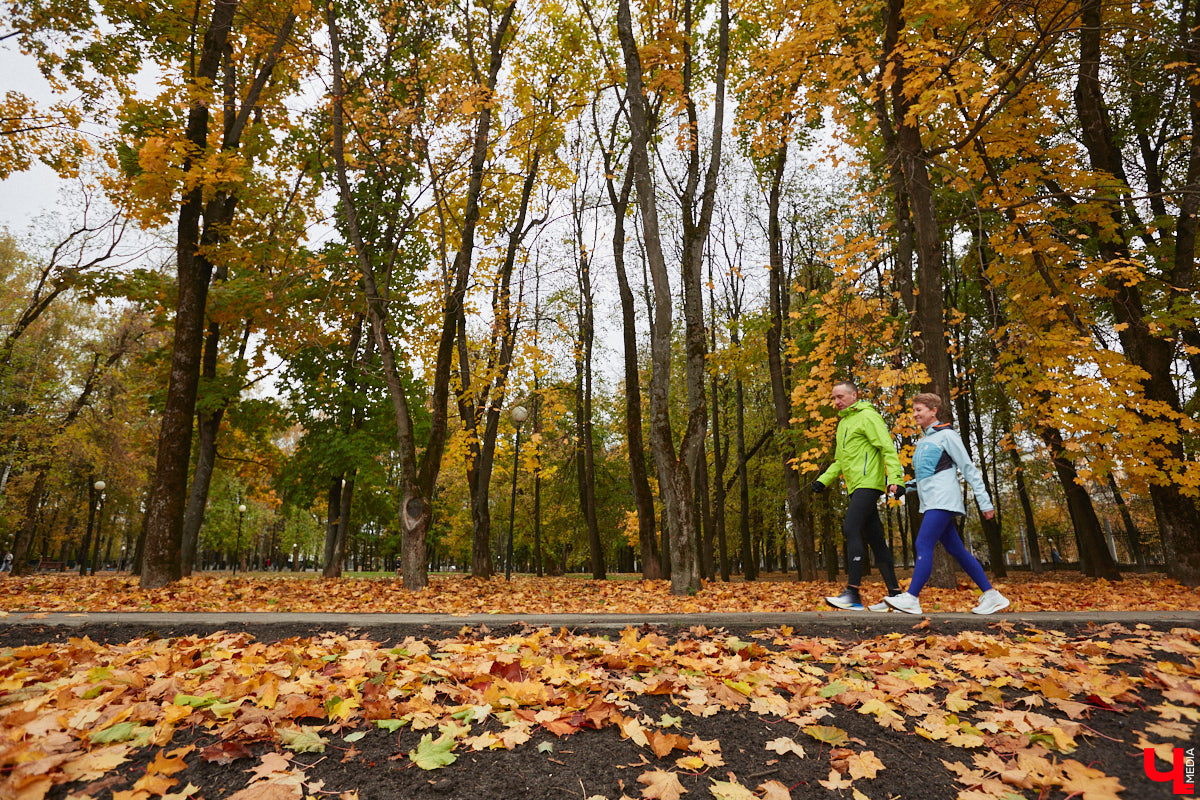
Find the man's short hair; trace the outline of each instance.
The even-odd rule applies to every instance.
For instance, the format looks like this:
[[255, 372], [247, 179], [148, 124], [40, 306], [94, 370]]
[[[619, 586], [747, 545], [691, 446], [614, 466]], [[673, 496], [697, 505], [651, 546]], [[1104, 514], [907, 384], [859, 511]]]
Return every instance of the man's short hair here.
[[845, 386], [852, 392], [856, 394], [860, 393], [857, 385], [853, 380], [847, 379], [837, 381], [834, 385], [834, 388], [841, 386]]

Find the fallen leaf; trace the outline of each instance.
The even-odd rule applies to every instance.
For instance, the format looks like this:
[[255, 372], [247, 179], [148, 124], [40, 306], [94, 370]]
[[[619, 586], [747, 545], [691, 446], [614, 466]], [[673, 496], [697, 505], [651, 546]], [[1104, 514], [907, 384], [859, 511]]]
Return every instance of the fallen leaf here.
[[638, 782], [646, 784], [646, 788], [641, 790], [642, 797], [660, 800], [676, 800], [687, 791], [679, 781], [677, 775], [673, 772], [655, 769], [644, 773], [638, 777]]
[[787, 737], [780, 737], [770, 741], [766, 745], [766, 749], [781, 755], [791, 752], [801, 759], [806, 757], [804, 748], [793, 740]]

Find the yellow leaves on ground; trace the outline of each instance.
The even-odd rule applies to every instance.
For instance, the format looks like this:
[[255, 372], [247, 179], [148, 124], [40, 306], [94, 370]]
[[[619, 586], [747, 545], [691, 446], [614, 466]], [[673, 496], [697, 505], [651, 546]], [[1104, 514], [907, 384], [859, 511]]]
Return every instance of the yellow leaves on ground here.
[[[842, 585], [824, 581], [798, 583], [788, 579], [727, 583], [709, 581], [695, 597], [671, 596], [668, 581], [516, 577], [512, 580], [457, 577], [431, 579], [428, 590], [407, 592], [399, 579], [322, 579], [284, 575], [242, 578], [196, 576], [157, 590], [141, 590], [135, 577], [86, 577], [58, 573], [0, 580], [0, 610], [36, 612], [52, 611], [327, 612], [494, 614], [599, 613], [650, 614], [829, 611], [822, 597], [839, 592]], [[1065, 573], [1048, 576], [1014, 576], [997, 585], [1013, 602], [1012, 611], [1151, 610], [1200, 610], [1196, 592], [1158, 575], [1130, 575], [1118, 584]], [[965, 584], [956, 590], [927, 587], [920, 596], [926, 612], [968, 612], [977, 602], [978, 592]], [[863, 596], [874, 599], [885, 594], [882, 583], [866, 582]]]
[[[722, 768], [721, 742], [687, 733], [688, 717], [753, 713], [812, 738], [808, 750], [784, 733], [764, 745], [770, 753], [814, 759], [830, 773], [821, 786], [869, 795], [867, 784], [887, 769], [907, 769], [884, 749], [839, 727], [874, 717], [881, 744], [890, 737], [920, 735], [942, 750], [945, 768], [958, 777], [965, 800], [1055, 789], [1093, 800], [1115, 798], [1122, 785], [1097, 765], [1069, 757], [1090, 730], [1071, 717], [1116, 713], [1145, 701], [1148, 690], [1179, 697], [1152, 707], [1157, 719], [1126, 742], [1131, 753], [1144, 746], [1169, 757], [1171, 745], [1194, 740], [1200, 713], [1200, 631], [1181, 627], [1166, 633], [1112, 624], [1079, 636], [1033, 629], [941, 635], [920, 631], [857, 641], [801, 636], [791, 629], [758, 630], [748, 640], [699, 627], [670, 638], [654, 630], [628, 628], [616, 637], [535, 628], [504, 637], [469, 628], [443, 641], [411, 637], [393, 645], [335, 634], [263, 643], [242, 632], [106, 645], [79, 638], [60, 645], [0, 649], [0, 795], [40, 800], [56, 785], [102, 780], [148, 747], [152, 757], [144, 774], [117, 788], [118, 800], [145, 800], [177, 790], [182, 772], [199, 758], [225, 765], [250, 755], [243, 742], [274, 742], [279, 751], [264, 755], [236, 795], [240, 800], [294, 798], [304, 794], [305, 776], [295, 767], [294, 753], [321, 753], [331, 740], [356, 741], [375, 728], [420, 730], [420, 744], [404, 755], [421, 769], [447, 769], [461, 751], [520, 747], [533, 741], [611, 726], [643, 752], [642, 797], [678, 798], [685, 789], [668, 765], [695, 774], [710, 770], [714, 797], [786, 797], [777, 786], [752, 789]], [[182, 725], [217, 741], [199, 751], [170, 744]], [[639, 703], [665, 699], [675, 704], [648, 714]], [[748, 711], [753, 701], [773, 697], [758, 713]]]

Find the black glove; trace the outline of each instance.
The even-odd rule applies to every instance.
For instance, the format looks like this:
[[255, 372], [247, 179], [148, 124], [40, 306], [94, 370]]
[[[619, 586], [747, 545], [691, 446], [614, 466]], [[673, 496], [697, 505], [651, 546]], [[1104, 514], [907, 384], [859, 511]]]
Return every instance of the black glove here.
[[827, 487], [822, 483], [818, 480], [814, 480], [811, 487], [812, 491], [817, 494], [823, 493]]
[[894, 498], [899, 498], [903, 496], [906, 492], [907, 488], [905, 484], [896, 484], [895, 490], [889, 493], [889, 497]]

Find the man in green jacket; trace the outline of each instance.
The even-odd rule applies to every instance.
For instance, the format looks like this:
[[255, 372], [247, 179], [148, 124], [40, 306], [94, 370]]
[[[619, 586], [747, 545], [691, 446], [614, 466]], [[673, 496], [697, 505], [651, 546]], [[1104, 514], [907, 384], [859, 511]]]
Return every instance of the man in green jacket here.
[[[812, 485], [813, 492], [822, 492], [841, 474], [845, 481], [850, 498], [843, 525], [848, 561], [848, 586], [840, 596], [825, 598], [827, 603], [837, 608], [851, 610], [864, 610], [859, 590], [864, 560], [864, 536], [874, 555], [875, 561], [891, 595], [901, 593], [895, 574], [893, 556], [886, 541], [877, 506], [886, 486], [889, 493], [895, 495], [904, 482], [902, 468], [889, 429], [880, 415], [868, 402], [858, 400], [858, 387], [850, 380], [836, 383], [832, 390], [833, 403], [840, 417], [836, 435], [835, 460]], [[889, 611], [888, 604], [881, 602], [868, 607], [873, 611]]]

